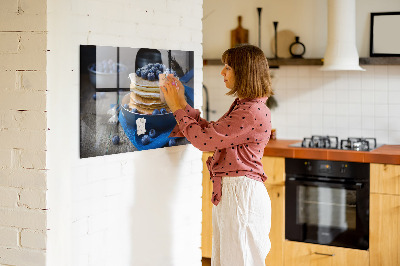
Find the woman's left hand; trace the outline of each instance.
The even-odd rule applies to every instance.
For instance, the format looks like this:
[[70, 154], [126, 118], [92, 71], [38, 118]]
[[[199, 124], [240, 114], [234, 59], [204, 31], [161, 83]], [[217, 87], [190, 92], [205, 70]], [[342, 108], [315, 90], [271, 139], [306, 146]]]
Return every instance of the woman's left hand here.
[[171, 111], [174, 112], [179, 109], [184, 109], [186, 106], [186, 101], [184, 97], [184, 88], [183, 86], [178, 79], [168, 76], [166, 81], [163, 86], [159, 88], [161, 89], [164, 96], [164, 98]]

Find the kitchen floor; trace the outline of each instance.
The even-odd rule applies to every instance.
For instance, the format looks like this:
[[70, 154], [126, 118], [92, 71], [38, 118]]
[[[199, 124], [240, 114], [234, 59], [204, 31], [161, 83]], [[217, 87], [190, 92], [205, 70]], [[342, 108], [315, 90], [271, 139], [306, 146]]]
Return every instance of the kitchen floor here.
[[203, 256], [202, 261], [202, 266], [211, 266], [211, 259], [209, 258], [204, 258]]

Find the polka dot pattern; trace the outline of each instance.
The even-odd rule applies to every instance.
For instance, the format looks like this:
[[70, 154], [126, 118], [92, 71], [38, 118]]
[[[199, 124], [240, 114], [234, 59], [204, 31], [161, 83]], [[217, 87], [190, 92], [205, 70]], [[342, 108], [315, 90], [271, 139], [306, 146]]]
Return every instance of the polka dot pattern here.
[[224, 176], [245, 176], [263, 182], [267, 179], [262, 166], [261, 160], [265, 146], [267, 145], [269, 138], [269, 133], [271, 128], [270, 111], [265, 105], [267, 98], [258, 98], [256, 99], [236, 99], [232, 104], [229, 110], [216, 122], [209, 122], [200, 117], [200, 111], [192, 108], [188, 104], [185, 109], [177, 110], [174, 115], [179, 124], [174, 129], [171, 135], [182, 134], [190, 141], [193, 146], [203, 151], [215, 151], [213, 156], [207, 160], [207, 166], [210, 172], [211, 180], [213, 184], [213, 194], [211, 200], [215, 206], [220, 202], [222, 194], [221, 187], [221, 181]]

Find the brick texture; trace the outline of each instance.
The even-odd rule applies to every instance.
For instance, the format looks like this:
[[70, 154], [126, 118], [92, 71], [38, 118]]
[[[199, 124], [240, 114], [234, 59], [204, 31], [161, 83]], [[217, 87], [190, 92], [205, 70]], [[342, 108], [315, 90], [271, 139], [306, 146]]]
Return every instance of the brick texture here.
[[0, 265], [45, 265], [46, 231], [47, 227], [46, 196], [46, 133], [47, 129], [46, 96], [47, 83], [46, 78], [47, 34], [46, 29], [47, 1], [43, 0], [34, 1], [20, 0], [2, 0], [0, 4], [0, 115], [0, 259]]
[[19, 244], [19, 233], [18, 229], [14, 228], [8, 228], [0, 227], [0, 247], [17, 247]]
[[0, 187], [0, 207], [5, 207], [12, 208], [17, 207], [17, 204], [19, 199], [18, 190], [14, 188], [6, 187]]
[[23, 229], [21, 232], [21, 246], [23, 247], [37, 249], [42, 249], [42, 250], [46, 249], [46, 236], [45, 231], [33, 230]]

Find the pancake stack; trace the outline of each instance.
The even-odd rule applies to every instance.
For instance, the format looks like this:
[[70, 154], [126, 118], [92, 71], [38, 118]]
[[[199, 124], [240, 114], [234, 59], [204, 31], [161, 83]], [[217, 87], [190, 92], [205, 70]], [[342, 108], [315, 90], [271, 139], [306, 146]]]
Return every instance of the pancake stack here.
[[[159, 86], [158, 75], [164, 73], [165, 66], [161, 64], [148, 64], [130, 75], [131, 79], [130, 90], [131, 91], [130, 98], [129, 107], [132, 109], [136, 109], [139, 113], [146, 114], [153, 114], [154, 110], [159, 110], [165, 108], [169, 112], [168, 106], [160, 100], [160, 90]], [[166, 71], [170, 71], [167, 68]]]

